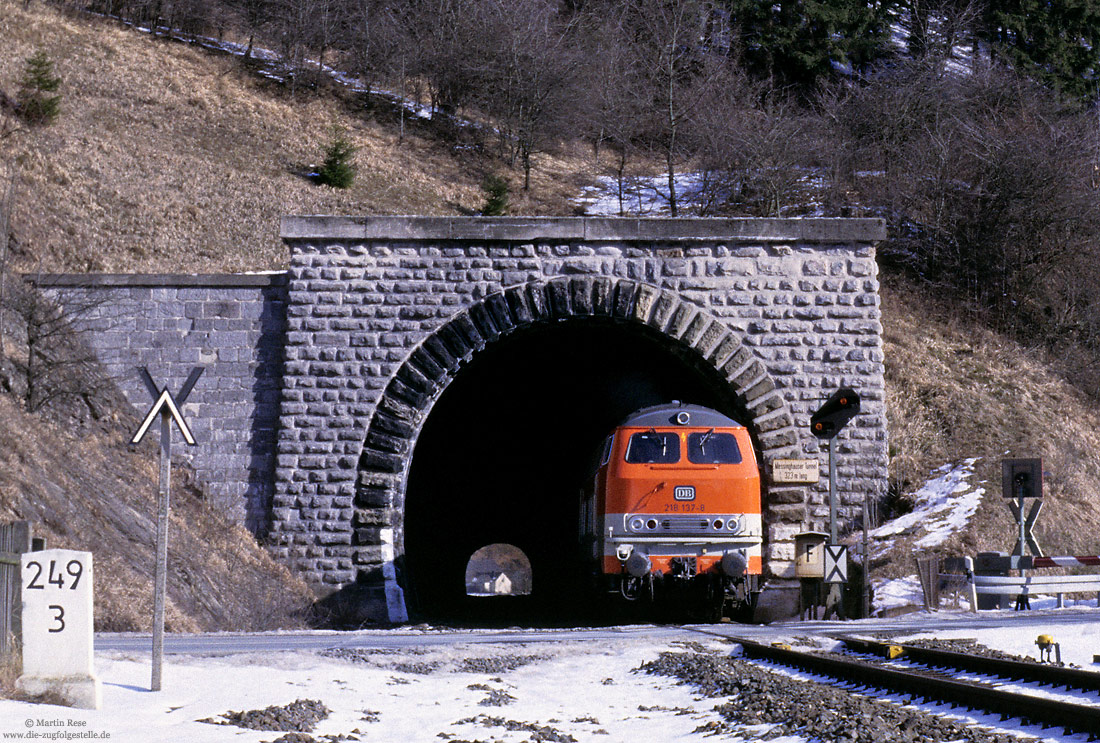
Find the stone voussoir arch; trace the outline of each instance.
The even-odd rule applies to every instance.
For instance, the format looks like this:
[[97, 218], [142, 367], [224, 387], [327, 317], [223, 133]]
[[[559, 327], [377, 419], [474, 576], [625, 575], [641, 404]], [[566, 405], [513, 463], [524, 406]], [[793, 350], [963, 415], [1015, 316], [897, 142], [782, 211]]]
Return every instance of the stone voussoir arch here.
[[[754, 432], [765, 456], [796, 443], [793, 415], [762, 362], [723, 321], [706, 310], [668, 290], [630, 280], [605, 277], [568, 277], [517, 285], [492, 294], [455, 315], [410, 352], [386, 386], [368, 426], [358, 466], [354, 523], [354, 549], [368, 553], [393, 549], [400, 558], [401, 546], [400, 530], [405, 487], [416, 439], [436, 400], [467, 362], [483, 349], [520, 328], [575, 319], [598, 318], [643, 325], [659, 332], [684, 349], [694, 352], [724, 378], [753, 419]], [[394, 573], [385, 570], [386, 594], [392, 597]], [[396, 543], [392, 544], [394, 527], [399, 528]], [[369, 555], [355, 562], [369, 565]]]

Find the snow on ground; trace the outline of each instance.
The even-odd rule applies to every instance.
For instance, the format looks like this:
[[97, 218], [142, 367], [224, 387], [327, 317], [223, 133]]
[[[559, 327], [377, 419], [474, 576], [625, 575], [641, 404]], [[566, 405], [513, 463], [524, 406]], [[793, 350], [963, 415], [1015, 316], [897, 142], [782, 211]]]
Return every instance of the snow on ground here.
[[[618, 180], [612, 177], [599, 177], [595, 185], [584, 188], [575, 203], [582, 208], [583, 214], [591, 216], [620, 216], [620, 213], [631, 216], [668, 216], [670, 203], [667, 174], [652, 176], [633, 176], [624, 178], [621, 211]], [[675, 180], [678, 202], [685, 208], [693, 207], [704, 184], [703, 174], [698, 173], [684, 173], [676, 176]]]
[[[585, 216], [669, 217], [670, 203], [667, 173], [648, 176], [627, 176], [623, 180], [621, 201], [618, 179], [610, 176], [597, 177], [595, 184], [584, 188], [573, 202]], [[676, 173], [674, 177], [678, 207], [684, 215], [696, 215], [704, 212], [708, 201], [720, 197], [723, 189], [713, 182], [714, 174], [698, 171]], [[800, 216], [805, 217], [822, 216], [821, 204], [810, 195], [825, 190], [826, 181], [821, 175], [811, 170], [806, 170], [801, 182], [805, 192], [799, 202], [783, 209], [780, 216]]]
[[872, 556], [878, 556], [887, 550], [896, 536], [923, 533], [915, 543], [915, 547], [928, 548], [940, 545], [954, 533], [963, 529], [978, 507], [985, 490], [981, 485], [970, 483], [977, 459], [971, 458], [958, 463], [944, 465], [932, 473], [933, 477], [911, 496], [915, 506], [912, 511], [871, 531], [868, 536], [875, 543], [871, 550]]
[[[419, 647], [404, 651], [359, 651], [357, 659], [342, 659], [306, 652], [212, 657], [166, 656], [162, 692], [149, 692], [150, 657], [97, 653], [95, 670], [102, 683], [103, 702], [100, 710], [84, 710], [0, 700], [0, 740], [26, 730], [110, 733], [110, 740], [138, 743], [196, 743], [273, 741], [284, 734], [199, 722], [232, 711], [248, 711], [313, 698], [333, 711], [311, 734], [318, 740], [327, 735], [355, 735], [360, 740], [391, 741], [490, 740], [510, 743], [531, 740], [568, 740], [567, 735], [579, 741], [653, 740], [667, 742], [697, 740], [691, 731], [717, 716], [710, 711], [716, 701], [696, 698], [692, 691], [668, 678], [651, 676], [632, 670], [674, 645], [641, 639], [498, 646]], [[491, 658], [529, 661], [512, 671], [493, 666]], [[467, 659], [491, 659], [472, 671]], [[63, 720], [61, 727], [38, 723]], [[537, 739], [536, 728], [547, 728]]]
[[[31, 740], [95, 739], [139, 743], [218, 743], [224, 741], [259, 743], [283, 739], [284, 732], [256, 731], [214, 722], [226, 714], [284, 705], [300, 700], [319, 700], [332, 712], [311, 734], [316, 741], [354, 740], [417, 743], [446, 740], [521, 743], [533, 740], [702, 742], [707, 736], [695, 730], [718, 718], [712, 709], [724, 700], [699, 697], [693, 690], [665, 677], [646, 675], [634, 670], [664, 650], [684, 650], [684, 646], [673, 641], [636, 637], [606, 640], [572, 640], [518, 644], [423, 645], [400, 649], [343, 651], [346, 657], [329, 657], [324, 652], [294, 651], [214, 656], [167, 655], [162, 692], [149, 692], [150, 655], [97, 652], [95, 670], [102, 683], [103, 701], [100, 710], [83, 710], [0, 699], [0, 740], [15, 740], [19, 734], [37, 733]], [[1049, 633], [1061, 646], [1063, 661], [1096, 670], [1091, 654], [1100, 651], [1100, 622], [1069, 621], [1076, 608], [1059, 621], [1059, 611], [1049, 612], [1041, 623], [1013, 624], [1014, 612], [982, 613], [1005, 618], [1004, 627], [995, 629], [950, 629], [951, 621], [973, 616], [963, 612], [930, 614], [950, 628], [900, 637], [972, 638], [992, 648], [1037, 658], [1036, 635]], [[805, 628], [776, 626], [776, 638], [807, 639]], [[730, 645], [704, 639], [705, 645], [722, 653], [734, 652]], [[1044, 731], [1044, 740], [1075, 741], [1081, 738]], [[759, 740], [766, 730], [745, 730], [742, 740]], [[921, 708], [953, 715], [959, 712], [921, 704]], [[799, 737], [776, 738], [777, 743], [806, 743]], [[996, 726], [996, 719], [975, 720]]]
[[[1072, 613], [1082, 612], [1081, 606], [1091, 605], [1096, 613], [1096, 622], [1060, 622], [1058, 617], [1059, 609], [1044, 613], [1049, 621], [1018, 626], [1012, 624], [1013, 612], [1009, 610], [999, 610], [980, 613], [986, 616], [997, 614], [1006, 617], [1005, 626], [985, 629], [966, 628], [954, 629], [940, 629], [934, 632], [921, 632], [896, 638], [900, 643], [916, 639], [972, 639], [990, 648], [1038, 660], [1041, 656], [1035, 641], [1040, 634], [1048, 634], [1059, 644], [1063, 663], [1100, 673], [1100, 664], [1093, 662], [1093, 655], [1100, 655], [1100, 613], [1096, 609], [1095, 599], [1090, 602], [1082, 602]], [[1032, 602], [1036, 610], [1052, 607], [1055, 600], [1051, 597], [1049, 604]], [[1096, 703], [1095, 695], [1090, 695], [1090, 703]], [[1031, 617], [1037, 615], [1024, 613]]]
[[881, 615], [892, 610], [897, 610], [906, 607], [919, 607], [923, 605], [922, 590], [917, 576], [909, 576], [900, 579], [882, 580], [872, 579], [873, 596], [872, 607], [872, 614]]

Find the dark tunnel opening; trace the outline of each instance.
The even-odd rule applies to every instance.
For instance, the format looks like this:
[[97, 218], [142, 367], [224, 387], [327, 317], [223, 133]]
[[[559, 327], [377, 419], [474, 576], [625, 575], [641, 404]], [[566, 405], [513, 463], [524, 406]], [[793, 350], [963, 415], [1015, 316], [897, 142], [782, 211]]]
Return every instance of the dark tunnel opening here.
[[[600, 444], [616, 424], [637, 408], [677, 400], [713, 407], [746, 424], [749, 420], [727, 383], [695, 352], [678, 353], [676, 343], [645, 326], [594, 320], [578, 320], [521, 330], [489, 346], [460, 371], [435, 404], [417, 440], [408, 477], [405, 501], [403, 581], [411, 614], [425, 620], [461, 623], [529, 622], [556, 623], [582, 620], [591, 602], [581, 588], [576, 535], [580, 492], [590, 480]], [[513, 544], [529, 558], [531, 569], [530, 595], [486, 599], [466, 595], [465, 574], [469, 558], [480, 548], [497, 543]]]

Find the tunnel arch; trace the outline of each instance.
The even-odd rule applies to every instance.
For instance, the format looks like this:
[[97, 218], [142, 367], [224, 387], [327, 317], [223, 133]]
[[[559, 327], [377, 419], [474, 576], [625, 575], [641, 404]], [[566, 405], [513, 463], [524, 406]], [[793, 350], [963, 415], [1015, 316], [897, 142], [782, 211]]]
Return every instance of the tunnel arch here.
[[[588, 348], [599, 348], [607, 339], [627, 335], [640, 349], [658, 350], [665, 368], [682, 368], [692, 375], [696, 401], [722, 408], [751, 428], [763, 459], [795, 443], [792, 414], [763, 364], [720, 319], [677, 294], [645, 283], [604, 277], [573, 277], [518, 285], [488, 296], [453, 317], [412, 351], [389, 381], [371, 419], [358, 466], [353, 539], [358, 550], [392, 552], [394, 569], [383, 571], [389, 605], [410, 603], [422, 612], [426, 609], [423, 596], [418, 596], [416, 556], [406, 552], [407, 523], [410, 486], [415, 494], [416, 452], [431, 436], [422, 437], [438, 405], [467, 371], [502, 348], [534, 338], [587, 337]], [[501, 537], [490, 532], [470, 535], [472, 541]], [[629, 353], [641, 353], [628, 344], [623, 346]], [[517, 541], [513, 535], [502, 541]], [[527, 552], [532, 546], [519, 544]]]

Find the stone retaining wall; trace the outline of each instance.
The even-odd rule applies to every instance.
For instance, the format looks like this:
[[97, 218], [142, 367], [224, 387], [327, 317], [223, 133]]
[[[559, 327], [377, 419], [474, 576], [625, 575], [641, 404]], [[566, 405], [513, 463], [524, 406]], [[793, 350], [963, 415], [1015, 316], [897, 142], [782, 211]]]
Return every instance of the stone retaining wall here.
[[270, 523], [285, 330], [286, 274], [244, 275], [52, 275], [35, 277], [36, 284], [60, 301], [93, 308], [78, 319], [84, 337], [140, 415], [153, 403], [136, 370], [145, 365], [156, 383], [176, 393], [194, 366], [206, 367], [183, 412], [198, 443], [196, 447], [183, 446], [179, 437], [173, 455], [190, 462], [210, 499], [257, 532], [265, 532]]

